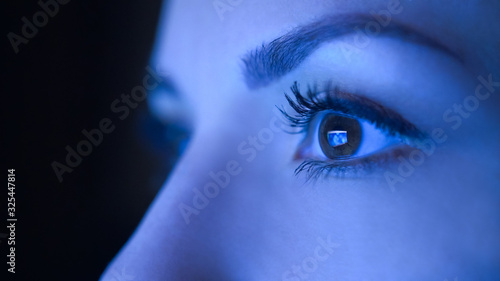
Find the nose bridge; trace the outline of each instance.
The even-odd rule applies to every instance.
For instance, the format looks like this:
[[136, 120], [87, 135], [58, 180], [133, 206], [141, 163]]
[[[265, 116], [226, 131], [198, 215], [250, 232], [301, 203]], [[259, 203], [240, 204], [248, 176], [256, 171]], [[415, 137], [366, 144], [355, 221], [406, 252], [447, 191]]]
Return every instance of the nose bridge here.
[[192, 221], [191, 217], [199, 215], [211, 202], [224, 189], [230, 184], [231, 178], [241, 173], [242, 167], [238, 161], [237, 144], [237, 135], [234, 131], [224, 130], [208, 130], [195, 136], [182, 159], [173, 172], [172, 176], [163, 189], [159, 199], [164, 204], [170, 205], [169, 211], [176, 215], [184, 224], [189, 225]]
[[[168, 220], [180, 220], [184, 224], [188, 225], [192, 222], [187, 216], [198, 215], [200, 210], [208, 206], [211, 200], [216, 197], [223, 189], [227, 187], [232, 177], [237, 176], [242, 170], [240, 163], [241, 153], [239, 146], [257, 126], [261, 126], [260, 122], [255, 122], [255, 113], [250, 113], [235, 109], [241, 105], [234, 101], [229, 101], [219, 107], [203, 111], [203, 116], [201, 116], [187, 148], [175, 168], [171, 173], [170, 177], [155, 200], [155, 205], [161, 205], [167, 212], [160, 213], [163, 221], [168, 219], [162, 216], [169, 216]], [[248, 108], [256, 105], [247, 103]]]
[[[247, 110], [235, 110], [230, 106], [216, 110], [206, 116], [205, 120], [201, 122], [186, 151], [167, 183], [156, 200], [164, 211], [154, 215], [161, 216], [163, 221], [174, 221], [178, 224], [184, 225], [201, 224], [205, 220], [212, 222], [214, 218], [209, 216], [214, 209], [213, 205], [217, 205], [217, 209], [225, 213], [230, 212], [236, 201], [241, 199], [242, 194], [249, 195], [256, 190], [241, 189], [238, 193], [227, 187], [247, 184], [263, 174], [273, 174], [272, 167], [263, 162], [265, 154], [269, 154], [277, 145], [286, 150], [274, 140], [284, 133], [285, 125], [272, 110], [265, 112], [257, 112], [250, 110], [252, 107], [259, 108], [253, 101], [244, 100]], [[243, 108], [242, 104], [235, 103], [233, 108]], [[193, 231], [191, 227], [185, 231]]]

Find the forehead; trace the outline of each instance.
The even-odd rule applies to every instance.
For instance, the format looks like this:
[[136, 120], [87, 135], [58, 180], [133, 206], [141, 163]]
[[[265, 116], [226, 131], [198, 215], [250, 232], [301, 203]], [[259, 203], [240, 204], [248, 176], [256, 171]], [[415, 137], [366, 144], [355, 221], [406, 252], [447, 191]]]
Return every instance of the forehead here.
[[[326, 15], [345, 14], [367, 14], [381, 12], [398, 2], [403, 11], [397, 15], [393, 15], [394, 19], [424, 31], [431, 37], [449, 44], [461, 43], [464, 49], [474, 48], [478, 54], [480, 46], [471, 42], [491, 41], [492, 35], [481, 38], [471, 38], [482, 36], [476, 30], [489, 21], [478, 21], [478, 15], [495, 18], [494, 10], [499, 8], [495, 1], [457, 1], [451, 8], [438, 1], [420, 1], [388, 0], [354, 1], [332, 0], [328, 1], [262, 0], [253, 1], [243, 0], [187, 1], [173, 1], [164, 7], [159, 25], [157, 40], [152, 59], [152, 64], [167, 71], [173, 80], [185, 94], [192, 94], [200, 98], [199, 93], [207, 92], [206, 87], [218, 86], [218, 93], [231, 92], [245, 89], [241, 71], [241, 58], [247, 52], [282, 35], [293, 28], [316, 20]], [[487, 6], [495, 6], [492, 10]]]

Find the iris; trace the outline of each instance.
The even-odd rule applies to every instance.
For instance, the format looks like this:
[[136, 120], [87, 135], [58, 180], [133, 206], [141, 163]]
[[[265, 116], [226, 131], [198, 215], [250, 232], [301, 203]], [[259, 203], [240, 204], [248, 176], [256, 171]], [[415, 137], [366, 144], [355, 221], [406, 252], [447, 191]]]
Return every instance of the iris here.
[[348, 157], [354, 155], [360, 146], [362, 134], [361, 126], [358, 120], [332, 113], [324, 116], [321, 122], [319, 130], [319, 136], [318, 137], [322, 151], [329, 159], [336, 159]]

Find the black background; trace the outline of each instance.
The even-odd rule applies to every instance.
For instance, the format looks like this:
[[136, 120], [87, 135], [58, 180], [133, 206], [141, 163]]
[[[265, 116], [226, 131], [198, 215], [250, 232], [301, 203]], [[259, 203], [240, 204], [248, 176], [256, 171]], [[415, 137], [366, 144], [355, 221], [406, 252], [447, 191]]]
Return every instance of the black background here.
[[[108, 263], [132, 233], [171, 168], [163, 159], [168, 156], [168, 149], [161, 139], [164, 127], [148, 113], [147, 103], [143, 103], [121, 122], [110, 109], [110, 104], [123, 93], [128, 94], [134, 86], [141, 84], [153, 44], [162, 1], [86, 1], [72, 0], [67, 4], [59, 6], [59, 12], [26, 43], [19, 46], [19, 54], [15, 53], [6, 35], [11, 31], [21, 36], [22, 16], [32, 21], [33, 14], [41, 9], [36, 1], [10, 1], [4, 1], [3, 50], [4, 65], [2, 89], [2, 170], [4, 182], [7, 183], [7, 169], [16, 169], [16, 274], [7, 273], [7, 239], [0, 239], [1, 261], [2, 280], [97, 280]], [[64, 174], [60, 184], [51, 166], [52, 161], [64, 163], [66, 155], [65, 145], [74, 146], [85, 138], [80, 131], [97, 128], [100, 120], [109, 116], [117, 128], [111, 133], [104, 135], [103, 142], [92, 151], [73, 172]], [[0, 198], [2, 218], [0, 233], [6, 233], [7, 189], [6, 183]]]

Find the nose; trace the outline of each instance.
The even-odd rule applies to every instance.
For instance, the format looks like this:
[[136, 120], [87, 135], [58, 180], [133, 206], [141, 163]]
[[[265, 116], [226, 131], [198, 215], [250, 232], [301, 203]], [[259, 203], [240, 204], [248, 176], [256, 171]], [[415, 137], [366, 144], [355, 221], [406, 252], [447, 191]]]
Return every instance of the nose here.
[[[198, 125], [198, 129], [192, 137], [189, 146], [155, 199], [135, 232], [111, 263], [101, 277], [101, 281], [142, 280], [238, 280], [260, 279], [249, 276], [259, 274], [250, 260], [259, 260], [275, 241], [268, 234], [269, 226], [277, 224], [277, 217], [268, 215], [274, 210], [291, 209], [279, 202], [294, 202], [283, 199], [282, 190], [274, 186], [271, 179], [277, 174], [275, 166], [268, 162], [272, 159], [286, 159], [280, 155], [269, 157], [277, 150], [285, 153], [278, 140], [283, 134], [283, 127], [278, 118], [271, 113], [264, 116], [232, 114], [233, 118], [227, 118], [228, 113], [210, 114], [211, 119], [204, 124]], [[271, 267], [271, 262], [265, 265]]]
[[[249, 266], [241, 263], [250, 256], [256, 255], [255, 248], [249, 247], [251, 241], [262, 240], [261, 231], [257, 229], [268, 216], [265, 212], [262, 200], [266, 182], [255, 183], [256, 176], [261, 179], [270, 176], [272, 172], [260, 161], [265, 161], [265, 153], [271, 152], [270, 147], [262, 151], [271, 136], [279, 130], [276, 118], [267, 118], [262, 124], [245, 126], [246, 115], [241, 122], [230, 121], [212, 120], [205, 126], [201, 126], [191, 139], [189, 146], [155, 199], [133, 235], [108, 267], [100, 280], [104, 281], [121, 280], [235, 280], [233, 275], [230, 279], [227, 274], [234, 274], [233, 266], [244, 267]], [[266, 127], [260, 135], [263, 141], [250, 151], [250, 144], [255, 138], [248, 139], [250, 132], [259, 132], [262, 127]], [[261, 209], [254, 211], [256, 203], [260, 205]], [[217, 128], [212, 124], [225, 124]], [[248, 159], [252, 159], [252, 165], [247, 164]], [[236, 256], [243, 257], [236, 262]]]
[[215, 134], [207, 132], [194, 137], [188, 149], [151, 205], [145, 216], [133, 235], [108, 267], [101, 278], [102, 281], [146, 280], [225, 280], [220, 275], [221, 257], [215, 240], [220, 223], [215, 214], [223, 209], [227, 210], [228, 206], [224, 202], [224, 196], [219, 196], [226, 191], [231, 182], [231, 178], [239, 174], [242, 169], [237, 162], [232, 160], [232, 153], [222, 153], [224, 144]]

